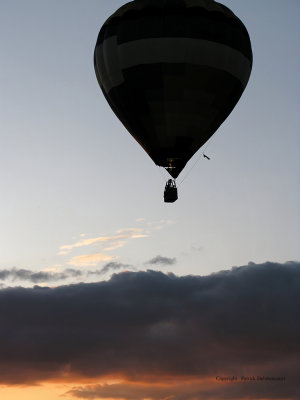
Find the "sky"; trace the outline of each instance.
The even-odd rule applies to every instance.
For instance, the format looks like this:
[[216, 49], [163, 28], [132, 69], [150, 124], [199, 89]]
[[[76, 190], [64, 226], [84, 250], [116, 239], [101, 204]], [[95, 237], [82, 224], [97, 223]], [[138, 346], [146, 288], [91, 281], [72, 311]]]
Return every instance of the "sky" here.
[[[203, 158], [201, 151], [195, 155], [178, 178], [179, 200], [173, 204], [163, 203], [163, 190], [166, 177], [124, 128], [111, 110], [100, 90], [94, 73], [93, 52], [99, 30], [107, 18], [126, 1], [116, 0], [12, 0], [0, 2], [0, 133], [1, 137], [0, 156], [0, 400], [42, 399], [209, 400], [223, 399], [292, 400], [299, 398], [299, 386], [295, 383], [299, 348], [300, 187], [299, 126], [300, 80], [299, 27], [300, 5], [299, 0], [222, 0], [245, 23], [251, 39], [254, 59], [252, 76], [239, 103], [205, 148], [209, 161]], [[284, 379], [275, 381], [242, 379], [265, 376]]]

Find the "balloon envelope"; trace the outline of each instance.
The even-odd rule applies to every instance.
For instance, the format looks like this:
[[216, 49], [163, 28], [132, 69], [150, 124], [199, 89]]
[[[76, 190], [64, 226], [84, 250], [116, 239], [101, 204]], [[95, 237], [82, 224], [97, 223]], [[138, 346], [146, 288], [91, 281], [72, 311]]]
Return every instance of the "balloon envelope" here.
[[252, 69], [252, 51], [248, 33], [242, 22], [226, 7], [212, 0], [135, 0], [124, 5], [105, 22], [100, 31], [94, 53], [94, 64], [98, 82], [109, 104], [122, 123], [157, 165], [166, 168], [175, 179], [193, 155], [214, 133], [232, 111], [246, 87]]

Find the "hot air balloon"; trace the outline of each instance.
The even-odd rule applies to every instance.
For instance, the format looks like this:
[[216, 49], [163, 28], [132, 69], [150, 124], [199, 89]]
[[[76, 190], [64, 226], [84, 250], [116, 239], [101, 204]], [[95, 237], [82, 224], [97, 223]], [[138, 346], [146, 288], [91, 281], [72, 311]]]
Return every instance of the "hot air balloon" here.
[[[225, 6], [213, 0], [134, 0], [124, 5], [108, 18], [99, 32], [94, 54], [94, 65], [97, 79], [105, 97], [114, 112], [129, 132], [149, 155], [156, 165], [164, 167], [175, 180], [188, 161], [212, 136], [232, 111], [240, 98], [248, 82], [252, 66], [252, 51], [249, 35], [243, 23]], [[165, 201], [170, 202], [177, 200], [177, 195], [165, 196]]]

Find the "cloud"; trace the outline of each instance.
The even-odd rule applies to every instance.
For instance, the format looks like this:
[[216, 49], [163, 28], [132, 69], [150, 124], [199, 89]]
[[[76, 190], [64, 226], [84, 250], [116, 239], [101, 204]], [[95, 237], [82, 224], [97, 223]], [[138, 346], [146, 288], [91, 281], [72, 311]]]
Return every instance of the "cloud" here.
[[94, 253], [90, 251], [88, 254], [84, 254], [74, 255], [67, 263], [68, 265], [75, 266], [95, 266], [104, 261], [109, 261], [115, 258], [115, 256], [104, 254], [125, 246], [128, 240], [147, 237], [149, 235], [145, 233], [142, 228], [127, 228], [116, 231], [116, 234], [109, 236], [101, 236], [90, 238], [83, 238], [82, 234], [80, 235], [81, 239], [78, 241], [72, 244], [60, 246], [58, 255], [67, 255], [77, 249], [84, 247], [92, 247], [97, 246], [98, 250], [100, 248], [104, 251]]
[[[152, 271], [115, 274], [109, 281], [47, 288], [36, 287], [32, 289], [10, 288], [0, 290], [0, 383], [31, 383], [48, 380], [73, 378], [91, 380], [107, 377], [119, 378], [123, 382], [110, 387], [92, 386], [73, 389], [72, 396], [87, 398], [117, 398], [123, 384], [123, 398], [127, 400], [140, 399], [143, 385], [143, 398], [182, 400], [264, 398], [299, 399], [299, 389], [296, 372], [300, 370], [299, 352], [300, 348], [300, 262], [290, 262], [283, 264], [268, 262], [260, 265], [252, 264], [205, 276], [187, 276], [183, 277]], [[286, 376], [286, 383], [278, 382], [243, 383], [235, 384], [214, 382], [217, 375], [222, 376], [245, 375]]]
[[[56, 268], [52, 268], [46, 269], [42, 271], [33, 271], [25, 269], [16, 269], [16, 268], [0, 270], [0, 280], [5, 281], [21, 281], [30, 282], [34, 284], [43, 283], [51, 283], [62, 280], [69, 280], [73, 278], [96, 276], [100, 276], [122, 270], [135, 270], [135, 268], [126, 264], [121, 263], [117, 262], [109, 262], [100, 269], [92, 270], [78, 270], [70, 268], [65, 269], [61, 272], [57, 272]], [[96, 261], [88, 260], [92, 266]], [[0, 288], [5, 286], [0, 282]]]
[[157, 221], [147, 222], [146, 225], [152, 229], [150, 230], [154, 230], [155, 231], [164, 229], [167, 225], [168, 226], [175, 224], [176, 222], [172, 220], [165, 220], [161, 219], [163, 220]]
[[[180, 385], [176, 384], [172, 385], [161, 384], [155, 385], [151, 385], [136, 383], [120, 383], [116, 384], [91, 385], [86, 387], [76, 387], [67, 393], [77, 398], [88, 399], [113, 399], [139, 400], [142, 399], [161, 400], [168, 399], [173, 400], [191, 399], [199, 398], [199, 384], [197, 388], [196, 385]], [[182, 392], [184, 389], [184, 395]]]
[[176, 258], [172, 258], [164, 257], [159, 255], [146, 262], [146, 264], [155, 265], [174, 265], [176, 262]]
[[144, 222], [147, 220], [144, 218], [138, 218], [137, 217], [136, 222]]
[[[88, 238], [86, 234], [81, 234], [80, 239], [71, 244], [63, 245], [59, 247], [58, 255], [63, 256], [70, 255], [73, 251], [73, 256], [67, 263], [68, 265], [75, 266], [96, 266], [98, 263], [111, 260], [116, 257], [108, 255], [104, 253], [115, 251], [114, 250], [124, 247], [127, 243], [130, 240], [148, 237], [153, 231], [159, 230], [174, 223], [172, 220], [162, 220], [154, 222], [146, 222], [145, 218], [140, 218], [135, 221], [144, 225], [144, 227], [119, 229], [112, 235], [105, 235]], [[83, 247], [90, 249], [83, 254], [78, 254]], [[93, 252], [91, 248], [93, 248], [96, 247], [97, 251]]]
[[204, 247], [196, 244], [192, 244], [191, 248], [193, 251], [197, 251], [200, 252], [204, 251]]
[[105, 251], [112, 251], [118, 248], [120, 248], [124, 246], [125, 245], [125, 241], [116, 241], [109, 246], [104, 248]]
[[68, 264], [74, 266], [95, 266], [100, 262], [112, 260], [115, 257], [111, 256], [105, 254], [97, 253], [95, 254], [86, 254], [78, 256], [76, 256], [72, 258], [68, 261]]
[[143, 233], [143, 230], [139, 228], [128, 228], [122, 229], [117, 231], [115, 235], [107, 236], [101, 236], [87, 239], [83, 239], [72, 244], [60, 246], [58, 255], [70, 254], [69, 253], [76, 248], [86, 247], [94, 245], [99, 245], [109, 243], [109, 247], [105, 250], [109, 251], [118, 247], [122, 247], [126, 242], [126, 240], [147, 237], [147, 235]]
[[59, 272], [41, 271], [36, 272], [25, 269], [19, 269], [13, 268], [9, 270], [7, 269], [0, 270], [0, 279], [4, 281], [9, 279], [14, 281], [19, 280], [33, 282], [31, 283], [52, 282], [77, 277], [83, 275], [80, 271], [73, 269], [69, 268], [64, 270], [63, 272]]
[[178, 381], [155, 384], [149, 384], [134, 382], [125, 382], [114, 384], [91, 385], [75, 387], [66, 394], [82, 399], [111, 399], [140, 400], [144, 399], [159, 400], [222, 400], [261, 399], [296, 399], [295, 394], [297, 394], [297, 384], [292, 384], [287, 387], [286, 382], [279, 382], [273, 386], [273, 393], [271, 393], [270, 382], [262, 381], [253, 384], [253, 382], [246, 384], [240, 381], [233, 384], [226, 384], [218, 383], [216, 379], [204, 380]]
[[106, 264], [99, 270], [94, 271], [90, 271], [89, 270], [88, 275], [97, 275], [99, 276], [104, 275], [107, 273], [109, 273], [122, 270], [127, 270], [129, 269], [132, 270], [136, 269], [126, 264], [115, 262], [110, 262]]

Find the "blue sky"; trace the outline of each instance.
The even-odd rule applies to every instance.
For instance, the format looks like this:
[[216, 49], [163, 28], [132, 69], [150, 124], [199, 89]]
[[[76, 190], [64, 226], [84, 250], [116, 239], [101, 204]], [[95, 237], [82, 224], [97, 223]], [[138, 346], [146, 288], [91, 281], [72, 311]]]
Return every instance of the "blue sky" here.
[[[109, 261], [138, 269], [160, 269], [182, 275], [189, 274], [202, 275], [239, 265], [269, 261], [281, 262], [300, 259], [300, 222], [299, 101], [299, 26], [300, 6], [298, 0], [227, 0], [223, 1], [246, 25], [252, 41], [254, 60], [252, 76], [242, 98], [234, 111], [211, 140], [206, 150], [211, 160], [201, 158], [179, 189], [179, 200], [174, 204], [164, 204], [162, 198], [164, 181], [159, 170], [125, 130], [107, 104], [98, 86], [93, 69], [93, 51], [99, 29], [109, 15], [126, 2], [117, 0], [104, 1], [60, 0], [45, 1], [35, 0], [12, 0], [0, 4], [1, 91], [0, 204], [0, 269], [22, 269], [60, 272], [67, 268], [83, 271], [100, 271]], [[197, 153], [178, 178], [179, 184], [197, 158]], [[158, 256], [173, 260], [168, 263], [146, 263]]]

